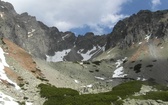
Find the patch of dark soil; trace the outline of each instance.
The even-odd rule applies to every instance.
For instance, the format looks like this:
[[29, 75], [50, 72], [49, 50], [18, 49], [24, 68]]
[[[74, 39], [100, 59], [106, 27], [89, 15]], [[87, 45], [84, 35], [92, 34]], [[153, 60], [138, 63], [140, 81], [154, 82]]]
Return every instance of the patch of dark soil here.
[[147, 65], [146, 67], [153, 67], [153, 65], [149, 64], [151, 65]]
[[142, 64], [138, 64], [134, 66], [134, 69], [135, 73], [139, 73], [141, 70], [140, 71]]
[[135, 63], [135, 61], [130, 62], [133, 63]]
[[157, 62], [157, 60], [153, 60], [153, 62]]
[[99, 72], [99, 70], [97, 69], [94, 71]]
[[129, 69], [133, 69], [133, 67], [129, 67]]
[[159, 43], [158, 42], [157, 47], [161, 45], [163, 43]]
[[90, 73], [94, 73], [94, 71], [90, 70], [89, 71]]
[[125, 60], [124, 59], [123, 64], [127, 62], [129, 60]]
[[114, 59], [112, 58], [111, 57], [110, 62], [114, 62]]
[[100, 65], [101, 61], [94, 61], [91, 63], [98, 65]]
[[87, 61], [83, 61], [83, 64], [89, 64], [91, 63]]

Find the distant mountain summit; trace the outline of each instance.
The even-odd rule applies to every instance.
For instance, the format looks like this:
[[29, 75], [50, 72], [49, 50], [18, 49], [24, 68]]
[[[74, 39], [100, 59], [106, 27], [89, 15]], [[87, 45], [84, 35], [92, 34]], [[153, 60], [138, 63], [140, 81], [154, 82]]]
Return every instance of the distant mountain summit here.
[[[168, 78], [167, 74], [168, 62], [168, 10], [152, 12], [148, 10], [143, 10], [129, 17], [119, 21], [114, 27], [113, 31], [107, 35], [95, 35], [91, 31], [82, 36], [81, 35], [77, 36], [73, 33], [69, 31], [65, 32], [61, 32], [55, 27], [49, 27], [39, 21], [37, 21], [35, 17], [28, 15], [28, 13], [17, 14], [11, 4], [6, 2], [0, 1], [0, 100], [0, 104], [8, 105], [8, 103], [18, 105], [22, 104], [29, 105], [40, 105], [44, 104], [47, 105], [51, 103], [55, 104], [55, 102], [62, 104], [63, 103], [69, 104], [70, 100], [76, 104], [78, 102], [86, 104], [86, 101], [93, 102], [98, 101], [98, 104], [121, 104], [125, 105], [132, 104], [163, 104], [167, 105], [166, 99], [168, 92]], [[80, 91], [80, 96], [78, 92], [70, 91], [64, 88], [70, 88]], [[99, 93], [101, 92], [106, 92], [99, 94], [92, 94], [95, 93]], [[166, 85], [163, 87], [158, 84]], [[86, 95], [82, 95], [83, 92]]]
[[142, 10], [136, 14], [133, 15], [125, 19], [118, 22], [115, 26], [112, 32], [107, 35], [94, 35], [91, 31], [82, 36], [75, 36], [75, 34], [69, 31], [65, 32], [61, 32], [55, 27], [49, 27], [39, 21], [37, 21], [35, 17], [28, 15], [28, 13], [17, 14], [11, 4], [6, 2], [0, 1], [0, 36], [7, 38], [11, 40], [18, 45], [23, 48], [28, 52], [35, 57], [46, 60], [51, 62], [66, 61], [82, 61], [91, 60], [99, 55], [105, 51], [118, 45], [121, 49], [125, 48], [129, 48], [133, 43], [139, 42], [147, 36], [145, 35], [151, 35], [151, 38], [161, 38], [165, 40], [167, 39], [168, 28], [168, 12], [167, 10], [152, 12], [148, 10]]
[[53, 62], [60, 61], [74, 61], [87, 60], [91, 59], [95, 56], [99, 55], [104, 50], [106, 42], [106, 36], [96, 36], [92, 33], [90, 32], [83, 36], [75, 36], [75, 34], [71, 32], [61, 32], [55, 27], [49, 27], [39, 21], [37, 21], [35, 17], [28, 15], [28, 13], [17, 14], [11, 4], [6, 2], [0, 1], [0, 13], [1, 19], [0, 17], [0, 22], [1, 28], [0, 26], [1, 37], [5, 37], [8, 38], [18, 45], [25, 49], [28, 52], [34, 56], [42, 59], [46, 59], [49, 61], [55, 61]]
[[126, 48], [130, 47], [133, 43], [139, 42], [147, 36], [145, 35], [151, 35], [151, 38], [161, 38], [165, 40], [167, 40], [168, 36], [168, 10], [164, 10], [160, 11], [152, 12], [148, 10], [142, 10], [137, 13], [138, 14], [133, 14], [133, 15], [129, 17], [119, 21], [115, 26], [113, 30], [108, 36], [107, 44], [106, 49], [107, 49], [116, 45], [119, 45], [121, 49], [122, 48]]

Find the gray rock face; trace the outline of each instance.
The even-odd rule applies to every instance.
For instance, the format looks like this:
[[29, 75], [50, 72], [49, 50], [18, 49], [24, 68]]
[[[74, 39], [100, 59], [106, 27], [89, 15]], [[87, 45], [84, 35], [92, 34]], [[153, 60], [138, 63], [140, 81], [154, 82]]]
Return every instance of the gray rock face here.
[[61, 32], [55, 27], [49, 27], [39, 21], [37, 21], [35, 17], [28, 15], [28, 13], [17, 14], [11, 4], [6, 2], [0, 1], [0, 36], [8, 38], [34, 56], [38, 58], [45, 59], [49, 61], [73, 61], [90, 60], [99, 55], [104, 51], [110, 48], [118, 45], [121, 49], [130, 47], [132, 44], [140, 41], [146, 37], [146, 35], [151, 35], [150, 39], [151, 38], [161, 38], [164, 40], [168, 40], [168, 20], [168, 12], [167, 10], [152, 12], [147, 10], [143, 10], [135, 14], [130, 17], [125, 19], [118, 22], [111, 33], [107, 35], [100, 35], [102, 36], [94, 35], [91, 31], [82, 36], [75, 36], [75, 34], [69, 31], [65, 32]]
[[148, 10], [142, 10], [136, 14], [134, 14], [128, 18], [125, 19], [118, 22], [114, 28], [112, 33], [109, 34], [107, 40], [108, 38], [106, 49], [111, 48], [109, 47], [113, 47], [117, 45], [118, 45], [122, 48], [124, 47], [128, 47], [134, 43], [135, 42], [137, 42], [145, 38], [147, 34], [148, 35], [151, 35], [151, 38], [155, 38], [155, 37], [159, 38], [163, 38], [167, 37], [168, 31], [168, 16], [168, 12], [167, 10], [152, 12]]
[[[0, 1], [0, 6], [1, 4], [0, 11], [0, 36], [8, 38], [18, 45], [23, 48], [34, 56], [42, 59], [46, 59], [46, 55], [50, 56], [50, 57], [54, 56], [57, 51], [62, 52], [62, 51], [70, 49], [69, 53], [65, 54], [62, 59], [63, 60], [75, 61], [84, 59], [84, 56], [81, 56], [81, 54], [77, 53], [79, 49], [84, 49], [85, 54], [88, 50], [89, 50], [93, 49], [95, 45], [97, 48], [93, 51], [101, 50], [97, 47], [103, 47], [106, 43], [106, 36], [96, 36], [92, 33], [88, 33], [84, 36], [75, 36], [75, 34], [71, 32], [61, 32], [55, 27], [49, 27], [44, 24], [41, 22], [37, 21], [35, 17], [28, 15], [28, 13], [17, 14], [11, 4], [6, 2]], [[89, 59], [94, 55], [94, 56], [99, 54], [102, 51], [99, 51], [99, 53], [93, 54], [89, 54], [90, 58]]]

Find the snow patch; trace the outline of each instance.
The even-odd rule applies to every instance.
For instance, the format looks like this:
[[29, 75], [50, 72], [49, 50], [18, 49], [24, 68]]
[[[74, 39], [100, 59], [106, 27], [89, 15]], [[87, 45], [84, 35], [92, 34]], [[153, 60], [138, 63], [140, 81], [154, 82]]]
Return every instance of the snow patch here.
[[85, 50], [83, 49], [81, 49], [78, 51], [80, 53]]
[[9, 79], [6, 74], [4, 70], [5, 66], [8, 67], [10, 66], [6, 63], [6, 62], [4, 54], [5, 54], [5, 53], [1, 47], [0, 48], [0, 60], [1, 58], [0, 65], [0, 78], [1, 80], [5, 80], [11, 84], [13, 84], [15, 87], [15, 89], [20, 90], [20, 87], [14, 82]]
[[33, 105], [33, 103], [29, 102], [24, 103], [27, 105]]
[[123, 62], [124, 61], [128, 58], [126, 56], [124, 59], [120, 60], [121, 59], [117, 60], [118, 61], [114, 64], [116, 64], [116, 68], [118, 68]]
[[147, 79], [139, 77], [137, 77], [137, 80], [146, 81]]
[[35, 32], [35, 29], [32, 29], [31, 32], [28, 32], [28, 37], [32, 37], [33, 36], [33, 32]]
[[88, 84], [90, 85], [82, 86], [80, 87], [85, 87], [89, 88], [93, 87], [93, 84]]
[[139, 42], [139, 45], [143, 44], [141, 43], [143, 42]]
[[89, 88], [93, 87], [93, 85], [91, 84], [89, 85], [85, 86]]
[[55, 51], [55, 55], [54, 56], [50, 56], [46, 55], [47, 58], [45, 59], [49, 62], [55, 62], [64, 61], [64, 57], [72, 50], [70, 49], [65, 50], [56, 52]]
[[137, 77], [137, 80], [141, 80], [141, 78], [139, 77]]
[[78, 51], [77, 53], [78, 53], [79, 55], [80, 53], [83, 58], [82, 62], [83, 61], [86, 61], [90, 59], [94, 54], [93, 52], [92, 54], [90, 53], [96, 50], [96, 47], [94, 45], [93, 49], [89, 50], [84, 54]]
[[61, 40], [66, 40], [64, 39], [70, 36], [70, 35], [71, 34], [67, 34], [61, 38], [63, 39]]
[[117, 68], [114, 72], [114, 73], [112, 77], [115, 78], [119, 77], [123, 77], [127, 76], [127, 74], [123, 74], [123, 67], [121, 67]]
[[163, 49], [165, 47], [160, 47], [160, 49]]
[[105, 80], [105, 78], [101, 77], [94, 76], [96, 77], [94, 78], [101, 80]]
[[83, 65], [83, 62], [79, 62], [80, 65]]
[[142, 81], [146, 81], [148, 79], [143, 78]]
[[[83, 58], [82, 62], [83, 61], [86, 61], [90, 59], [91, 59], [92, 56], [101, 52], [101, 51], [105, 51], [105, 46], [101, 46], [103, 47], [99, 46], [95, 47], [97, 46], [93, 46], [93, 49], [89, 50], [85, 53], [80, 53], [85, 49], [80, 49], [77, 53], [81, 55]], [[93, 53], [91, 52], [96, 51]]]
[[28, 34], [28, 37], [32, 37], [34, 35], [32, 34]]
[[3, 104], [0, 103], [0, 105], [15, 105], [19, 105], [13, 97], [3, 94], [5, 93], [0, 92], [0, 102], [2, 102]]
[[0, 17], [3, 18], [4, 18], [4, 12], [0, 12]]
[[146, 38], [147, 43], [148, 42], [151, 36], [151, 33], [150, 35], [146, 35], [145, 40]]
[[3, 6], [1, 6], [1, 8], [6, 8]]
[[78, 84], [80, 82], [78, 80], [74, 80], [74, 82]]
[[16, 26], [20, 28], [20, 25], [18, 25]]
[[126, 56], [125, 58], [120, 60], [121, 59], [117, 60], [118, 61], [114, 64], [116, 64], [116, 71], [115, 69], [114, 73], [112, 77], [115, 78], [120, 77], [124, 77], [128, 75], [123, 73], [123, 68], [124, 70], [123, 66], [120, 65], [123, 64], [123, 60], [124, 62], [127, 58]]
[[112, 51], [111, 50], [106, 53], [108, 54]]

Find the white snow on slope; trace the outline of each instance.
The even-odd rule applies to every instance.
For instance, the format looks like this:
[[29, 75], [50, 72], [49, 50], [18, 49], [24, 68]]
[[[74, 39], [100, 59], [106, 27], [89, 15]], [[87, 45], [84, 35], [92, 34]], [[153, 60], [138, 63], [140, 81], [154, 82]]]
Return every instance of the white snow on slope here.
[[28, 34], [30, 34], [36, 31], [34, 30], [36, 29], [32, 29], [30, 33], [29, 31]]
[[79, 82], [79, 81], [75, 79], [74, 82], [78, 84]]
[[34, 29], [32, 29], [31, 32], [28, 32], [28, 37], [32, 37], [33, 36], [33, 32], [37, 31]]
[[112, 74], [112, 78], [123, 77], [127, 76], [127, 74], [124, 74], [123, 70], [124, 70], [123, 66], [120, 65], [124, 62], [122, 61], [124, 61], [128, 58], [126, 56], [125, 58], [121, 60], [117, 60], [116, 64], [115, 62], [116, 66], [116, 71], [115, 69], [113, 76]]
[[26, 105], [32, 105], [34, 104], [30, 102], [26, 102]]
[[151, 36], [151, 33], [150, 35], [146, 35], [145, 40], [146, 38], [147, 43], [148, 42]]
[[63, 39], [61, 40], [66, 40], [64, 39], [70, 36], [70, 35], [71, 34], [67, 34], [61, 38]]
[[6, 8], [3, 6], [1, 6], [1, 8]]
[[19, 105], [16, 101], [15, 99], [10, 96], [3, 94], [5, 93], [0, 92], [0, 105]]
[[96, 47], [94, 45], [93, 49], [89, 50], [84, 54], [78, 51], [77, 53], [81, 55], [83, 58], [82, 62], [83, 61], [89, 60], [92, 56], [94, 54], [91, 54], [91, 52], [96, 50]]
[[105, 78], [101, 77], [94, 76], [96, 77], [94, 78], [101, 80], [105, 80]]
[[121, 67], [117, 68], [114, 72], [114, 73], [112, 77], [115, 78], [120, 77], [124, 77], [128, 74], [123, 74], [123, 67]]
[[68, 49], [66, 50], [55, 52], [55, 55], [54, 56], [50, 56], [46, 55], [47, 58], [45, 59], [49, 62], [54, 62], [65, 61], [63, 59], [71, 50], [72, 49]]
[[5, 66], [8, 67], [10, 66], [6, 63], [6, 62], [3, 49], [0, 47], [0, 61], [1, 59], [0, 64], [0, 80], [1, 78], [0, 82], [1, 80], [5, 80], [11, 84], [13, 84], [17, 90], [20, 90], [20, 87], [14, 82], [9, 79], [6, 74], [4, 70]]
[[141, 42], [139, 42], [139, 45], [143, 43]]
[[137, 77], [137, 80], [146, 81], [147, 79], [139, 77]]
[[[92, 56], [101, 52], [101, 51], [105, 51], [105, 46], [102, 47], [98, 46], [97, 47], [95, 46], [94, 45], [93, 49], [89, 50], [85, 53], [82, 53], [80, 52], [84, 50], [82, 49], [80, 49], [77, 53], [81, 55], [83, 58], [82, 62], [83, 61], [86, 61], [90, 59], [91, 59]], [[91, 52], [96, 51], [93, 53]]]
[[80, 87], [91, 88], [93, 87], [93, 84], [88, 84], [90, 85], [82, 86]]
[[3, 20], [4, 18], [4, 14], [5, 16], [4, 12], [0, 12], [0, 16]]
[[117, 60], [118, 61], [114, 64], [116, 64], [116, 68], [118, 68], [123, 62], [124, 61], [128, 58], [126, 56], [124, 59], [120, 60], [121, 59]]

